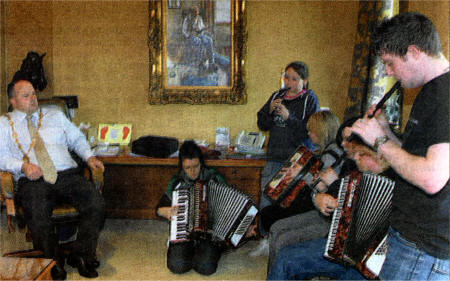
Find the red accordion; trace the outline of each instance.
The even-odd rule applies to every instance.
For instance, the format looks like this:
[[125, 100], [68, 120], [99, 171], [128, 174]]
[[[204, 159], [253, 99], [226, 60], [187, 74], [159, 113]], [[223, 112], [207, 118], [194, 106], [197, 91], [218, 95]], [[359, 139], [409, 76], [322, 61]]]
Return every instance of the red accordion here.
[[172, 194], [172, 206], [178, 206], [178, 213], [172, 217], [171, 221], [169, 243], [176, 243], [188, 241], [195, 237], [206, 235], [211, 235], [214, 241], [223, 241], [234, 247], [238, 247], [258, 212], [254, 202], [250, 197], [233, 187], [211, 180], [207, 183], [197, 181], [193, 186], [181, 183], [177, 185]]
[[[302, 190], [315, 179], [317, 179], [320, 171], [323, 165], [322, 161], [307, 148], [303, 146], [299, 146], [291, 157], [283, 165], [280, 169], [264, 188], [264, 194], [273, 202], [285, 208], [289, 207], [295, 199], [301, 190]], [[286, 169], [294, 166], [296, 162], [303, 168], [293, 177], [287, 180], [286, 173]]]
[[386, 240], [389, 224], [388, 220], [391, 210], [391, 204], [395, 182], [383, 176], [367, 173], [362, 173], [355, 171], [341, 181], [338, 200], [338, 206], [334, 212], [324, 256], [328, 258], [344, 264], [355, 266], [366, 277], [372, 279], [377, 277], [385, 260], [387, 249]]

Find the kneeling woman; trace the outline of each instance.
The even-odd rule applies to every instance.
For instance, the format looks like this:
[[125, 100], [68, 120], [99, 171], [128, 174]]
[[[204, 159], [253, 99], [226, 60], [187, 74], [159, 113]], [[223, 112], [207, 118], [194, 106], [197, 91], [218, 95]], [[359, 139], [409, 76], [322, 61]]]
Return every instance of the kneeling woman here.
[[[209, 237], [204, 236], [186, 242], [170, 243], [167, 254], [167, 266], [171, 272], [179, 274], [187, 272], [192, 269], [203, 275], [209, 275], [215, 272], [224, 247], [222, 242], [212, 241]], [[175, 188], [180, 182], [188, 185], [194, 186], [195, 181], [199, 180], [205, 182], [212, 180], [217, 182], [226, 183], [223, 177], [215, 170], [205, 166], [202, 150], [194, 141], [185, 141], [180, 148], [179, 153], [179, 163], [180, 169], [178, 173], [172, 177], [165, 193], [162, 197], [157, 207], [157, 215], [165, 218], [170, 221], [172, 215], [176, 214], [177, 208], [172, 206], [172, 194]]]

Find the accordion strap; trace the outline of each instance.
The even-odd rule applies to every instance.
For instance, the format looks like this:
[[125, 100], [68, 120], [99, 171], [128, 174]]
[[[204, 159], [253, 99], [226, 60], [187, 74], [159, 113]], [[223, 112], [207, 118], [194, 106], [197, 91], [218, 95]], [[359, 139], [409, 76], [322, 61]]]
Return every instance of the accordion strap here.
[[335, 160], [335, 162], [330, 166], [333, 168], [335, 168], [341, 164], [344, 158], [345, 153], [344, 153], [341, 155], [340, 155], [333, 150], [326, 150], [321, 154], [323, 155], [328, 154], [332, 156]]

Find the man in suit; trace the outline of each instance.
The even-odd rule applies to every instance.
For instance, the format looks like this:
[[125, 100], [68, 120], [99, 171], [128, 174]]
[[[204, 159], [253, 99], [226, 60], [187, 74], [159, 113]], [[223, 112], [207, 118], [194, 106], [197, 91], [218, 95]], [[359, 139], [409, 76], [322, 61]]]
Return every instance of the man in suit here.
[[104, 222], [105, 212], [105, 201], [93, 184], [80, 175], [78, 165], [72, 158], [69, 151], [74, 151], [90, 168], [104, 170], [103, 163], [95, 157], [84, 135], [62, 112], [54, 109], [39, 109], [35, 89], [29, 81], [22, 79], [12, 80], [8, 87], [8, 94], [9, 100], [14, 110], [4, 116], [0, 117], [0, 169], [12, 172], [18, 183], [17, 199], [23, 207], [25, 221], [29, 228], [35, 245], [44, 252], [44, 257], [57, 259], [57, 264], [52, 270], [53, 279], [65, 279], [64, 260], [55, 250], [58, 239], [55, 234], [51, 220], [52, 210], [59, 203], [69, 203], [76, 207], [80, 215], [80, 220], [74, 250], [68, 258], [68, 264], [78, 268], [79, 274], [85, 277], [92, 278], [99, 276], [96, 267], [100, 266], [95, 256], [98, 237]]

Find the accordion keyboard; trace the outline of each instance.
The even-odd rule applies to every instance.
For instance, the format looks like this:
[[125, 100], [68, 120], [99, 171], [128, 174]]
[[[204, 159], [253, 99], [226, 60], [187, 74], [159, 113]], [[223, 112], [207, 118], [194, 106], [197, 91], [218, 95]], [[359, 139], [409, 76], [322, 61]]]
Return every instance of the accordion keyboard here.
[[170, 242], [178, 242], [187, 241], [189, 233], [188, 230], [188, 220], [189, 198], [189, 189], [181, 189], [173, 191], [172, 207], [177, 206], [177, 213], [171, 217], [170, 236]]
[[334, 212], [332, 218], [332, 222], [330, 226], [329, 235], [327, 240], [325, 256], [329, 256], [328, 255], [327, 251], [331, 251], [335, 242], [339, 225], [340, 215], [341, 214], [344, 207], [345, 199], [345, 194], [346, 190], [342, 187], [344, 187], [348, 186], [350, 179], [349, 177], [345, 177], [341, 182], [338, 198], [338, 206]]

